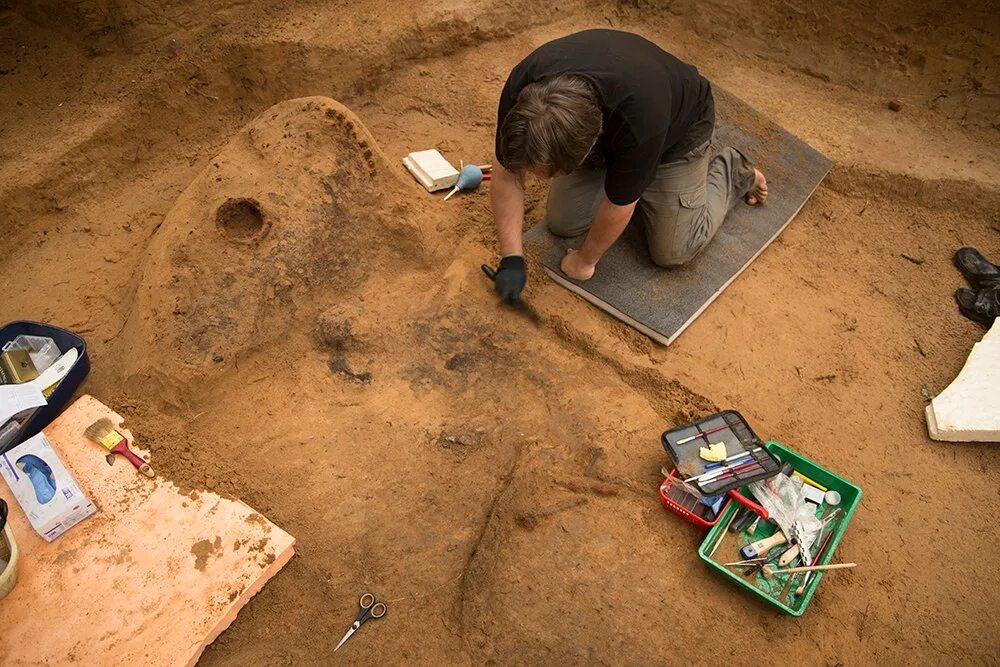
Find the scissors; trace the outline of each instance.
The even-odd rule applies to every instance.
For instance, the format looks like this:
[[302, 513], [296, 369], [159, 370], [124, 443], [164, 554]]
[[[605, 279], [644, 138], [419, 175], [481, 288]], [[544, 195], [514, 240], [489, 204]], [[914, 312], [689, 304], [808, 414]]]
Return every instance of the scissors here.
[[355, 621], [351, 626], [335, 648], [335, 651], [341, 647], [364, 623], [371, 619], [378, 619], [383, 617], [387, 611], [387, 606], [382, 602], [378, 602], [373, 594], [369, 593], [364, 593], [359, 600], [361, 610]]

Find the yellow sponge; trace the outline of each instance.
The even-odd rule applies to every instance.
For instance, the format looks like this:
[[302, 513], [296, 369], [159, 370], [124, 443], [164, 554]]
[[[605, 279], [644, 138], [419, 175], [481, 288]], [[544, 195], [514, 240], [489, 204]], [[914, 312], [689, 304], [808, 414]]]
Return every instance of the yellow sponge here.
[[717, 462], [725, 460], [727, 455], [726, 445], [722, 442], [718, 442], [705, 447], [701, 447], [699, 453], [701, 458], [707, 461], [713, 462]]

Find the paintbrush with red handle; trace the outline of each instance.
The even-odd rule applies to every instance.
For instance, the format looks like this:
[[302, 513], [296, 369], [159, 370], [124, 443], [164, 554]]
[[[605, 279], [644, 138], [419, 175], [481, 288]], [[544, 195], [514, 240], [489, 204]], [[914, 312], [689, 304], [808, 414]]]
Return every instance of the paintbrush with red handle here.
[[87, 438], [103, 446], [110, 452], [124, 456], [137, 470], [146, 476], [152, 478], [155, 474], [149, 464], [132, 451], [129, 447], [129, 442], [114, 426], [110, 419], [102, 418], [87, 428], [84, 433]]

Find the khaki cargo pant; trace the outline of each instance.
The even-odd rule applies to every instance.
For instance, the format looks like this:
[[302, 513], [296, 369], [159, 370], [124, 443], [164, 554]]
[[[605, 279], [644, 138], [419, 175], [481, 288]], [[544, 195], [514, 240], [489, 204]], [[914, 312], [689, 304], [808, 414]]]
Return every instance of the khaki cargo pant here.
[[[632, 221], [638, 216], [643, 220], [651, 258], [655, 264], [665, 267], [679, 267], [694, 258], [717, 233], [730, 207], [748, 192], [754, 181], [754, 170], [747, 158], [734, 148], [726, 147], [710, 159], [710, 141], [679, 159], [659, 166], [654, 180], [640, 197]], [[545, 221], [550, 232], [558, 236], [572, 237], [583, 234], [590, 228], [598, 206], [603, 199], [605, 169], [581, 168], [567, 175], [551, 179]]]

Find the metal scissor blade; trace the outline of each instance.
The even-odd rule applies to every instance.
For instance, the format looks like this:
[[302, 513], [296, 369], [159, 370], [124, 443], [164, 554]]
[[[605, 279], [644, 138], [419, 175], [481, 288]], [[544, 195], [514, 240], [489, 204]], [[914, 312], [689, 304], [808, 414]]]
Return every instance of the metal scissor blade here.
[[348, 630], [335, 648], [335, 651], [339, 649], [354, 633], [358, 628], [360, 624], [354, 623]]

